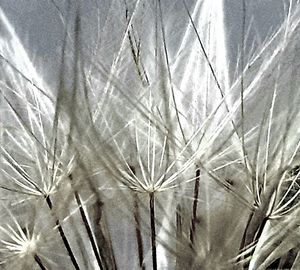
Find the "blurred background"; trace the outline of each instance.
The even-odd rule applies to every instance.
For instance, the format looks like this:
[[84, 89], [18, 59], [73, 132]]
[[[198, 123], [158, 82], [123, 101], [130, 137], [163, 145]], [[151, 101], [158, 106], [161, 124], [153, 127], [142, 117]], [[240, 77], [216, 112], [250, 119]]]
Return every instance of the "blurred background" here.
[[[0, 6], [13, 26], [22, 43], [40, 71], [44, 75], [44, 79], [51, 85], [57, 77], [57, 69], [64, 30], [62, 20], [66, 20], [68, 12], [68, 1], [62, 0], [18, 0], [14, 1], [8, 0], [0, 0]], [[263, 43], [265, 39], [273, 33], [279, 26], [288, 13], [289, 4], [297, 1], [285, 0], [246, 0], [246, 17], [245, 21], [246, 33], [246, 57], [252, 55], [257, 47]], [[117, 0], [82, 0], [83, 16], [86, 21], [86, 25], [85, 38], [91, 45], [96, 44], [96, 39], [107, 39], [107, 37], [101, 37], [101, 32], [98, 28], [103, 28], [106, 23], [109, 16], [114, 17], [109, 34], [113, 36], [119, 35], [122, 29], [116, 26], [119, 22], [124, 24], [125, 18], [124, 6], [125, 1]], [[242, 31], [241, 27], [243, 19], [242, 0], [198, 0], [203, 7], [206, 3], [213, 3], [218, 13], [223, 13], [226, 35], [226, 43], [231, 77], [233, 80], [237, 67], [241, 43]], [[174, 9], [174, 15], [179, 19], [186, 16], [182, 6], [174, 3], [179, 1], [169, 1], [162, 1], [166, 7]], [[112, 38], [110, 40], [112, 47], [117, 39]], [[127, 1], [128, 6], [132, 5], [135, 1]], [[196, 1], [186, 1], [190, 6]], [[97, 32], [100, 33], [99, 37], [95, 37]]]

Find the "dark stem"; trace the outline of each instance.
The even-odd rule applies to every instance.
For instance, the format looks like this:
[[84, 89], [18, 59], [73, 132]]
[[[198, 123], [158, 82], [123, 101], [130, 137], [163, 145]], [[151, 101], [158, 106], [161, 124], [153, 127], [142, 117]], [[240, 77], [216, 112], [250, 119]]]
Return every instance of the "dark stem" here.
[[152, 256], [153, 270], [157, 270], [157, 260], [156, 241], [156, 237], [155, 218], [155, 201], [154, 194], [152, 191], [149, 195], [150, 199], [150, 214], [151, 232], [151, 240], [152, 252]]
[[[255, 231], [250, 231], [250, 235], [248, 232], [252, 225], [253, 227], [254, 225], [256, 220], [255, 219], [255, 214], [253, 211], [250, 215], [247, 223], [246, 226], [240, 247], [240, 251], [241, 251], [251, 243], [258, 241], [261, 236], [267, 221], [268, 221], [268, 217], [263, 217], [260, 223], [256, 228]], [[249, 262], [245, 262], [243, 266], [244, 268], [242, 269], [246, 269], [249, 265]], [[250, 255], [253, 255], [255, 251], [256, 250], [252, 251]], [[240, 261], [244, 258], [242, 257], [237, 261]]]
[[176, 228], [177, 236], [177, 240], [180, 240], [182, 237], [182, 223], [181, 208], [180, 204], [178, 204], [176, 212]]
[[134, 196], [134, 213], [135, 227], [137, 244], [138, 248], [139, 264], [141, 270], [145, 270], [145, 267], [143, 263], [144, 259], [143, 248], [143, 244], [141, 230], [140, 218], [139, 211], [138, 199], [136, 193]]
[[182, 218], [181, 205], [179, 204], [177, 205], [176, 214], [176, 256], [176, 266], [175, 268], [176, 270], [180, 270], [181, 268], [181, 259], [179, 255], [182, 248], [181, 244], [182, 242]]
[[276, 260], [267, 267], [267, 270], [278, 269], [293, 269], [293, 266], [297, 256], [298, 250], [297, 252], [297, 247], [296, 249], [292, 249], [290, 250], [284, 255]]
[[[80, 268], [77, 262], [70, 245], [66, 237], [63, 229], [60, 223], [59, 219], [57, 219], [56, 222], [57, 227], [60, 234], [61, 238], [68, 253], [73, 265], [76, 270], [80, 270]], [[50, 210], [52, 210], [53, 204], [52, 206], [52, 202], [49, 196], [46, 196], [46, 201]]]
[[192, 245], [194, 242], [194, 238], [196, 226], [197, 216], [198, 198], [199, 194], [200, 178], [200, 169], [196, 169], [196, 174], [194, 190], [193, 205], [192, 216], [191, 220], [190, 235], [190, 239]]
[[252, 211], [248, 219], [245, 230], [244, 231], [240, 247], [240, 250], [243, 250], [246, 245], [246, 240], [248, 229], [252, 220], [253, 216], [254, 216], [254, 212]]
[[254, 241], [257, 241], [260, 237], [261, 236], [267, 221], [268, 221], [268, 217], [264, 217], [260, 225], [256, 234], [255, 235]]
[[81, 217], [86, 230], [95, 256], [99, 267], [101, 270], [105, 270], [104, 269], [100, 255], [98, 251], [98, 249], [97, 245], [93, 236], [92, 230], [88, 222], [88, 220], [84, 210], [82, 204], [80, 197], [77, 191], [74, 191], [75, 198], [80, 211]]
[[34, 259], [38, 265], [39, 265], [40, 269], [44, 270], [48, 270], [47, 269], [43, 264], [40, 257], [36, 254], [34, 255]]

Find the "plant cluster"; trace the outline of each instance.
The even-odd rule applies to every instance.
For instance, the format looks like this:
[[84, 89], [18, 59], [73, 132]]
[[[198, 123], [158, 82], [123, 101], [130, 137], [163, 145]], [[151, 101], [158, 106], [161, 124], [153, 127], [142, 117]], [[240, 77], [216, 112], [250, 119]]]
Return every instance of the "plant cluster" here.
[[298, 53], [300, 10], [298, 2], [290, 2], [286, 18], [277, 30], [249, 57], [245, 55], [247, 26], [244, 19], [241, 23], [242, 37], [237, 75], [231, 79], [227, 52], [225, 48], [226, 34], [222, 16], [222, 5], [213, 1], [111, 1], [105, 15], [100, 15], [94, 43], [90, 44], [87, 32], [90, 22], [80, 1], [68, 1], [64, 8], [52, 1], [52, 6], [59, 16], [64, 27], [57, 83], [49, 86], [38, 72], [4, 13], [0, 9], [1, 35], [0, 41], [1, 151], [0, 199], [0, 269], [99, 269], [103, 270], [132, 269], [208, 269], [300, 269], [299, 239], [300, 132], [299, 128]]

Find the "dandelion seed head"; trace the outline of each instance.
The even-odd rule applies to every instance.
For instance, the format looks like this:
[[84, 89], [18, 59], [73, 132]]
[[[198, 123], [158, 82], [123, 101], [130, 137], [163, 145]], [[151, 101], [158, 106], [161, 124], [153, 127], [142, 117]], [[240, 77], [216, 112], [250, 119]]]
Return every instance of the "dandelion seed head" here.
[[26, 239], [21, 247], [23, 247], [20, 250], [20, 256], [23, 257], [27, 255], [31, 255], [35, 253], [36, 253], [38, 246], [39, 238], [38, 234], [37, 236], [33, 236], [29, 238]]
[[[238, 73], [236, 81], [232, 83], [228, 51], [225, 1], [110, 1], [108, 11], [103, 17], [99, 6], [97, 21], [99, 40], [95, 47], [86, 44], [88, 33], [81, 33], [89, 24], [89, 19], [77, 5], [70, 4], [70, 13], [67, 18], [58, 1], [51, 1], [60, 15], [66, 31], [62, 47], [58, 90], [48, 89], [37, 73], [14, 30], [0, 9], [0, 19], [3, 23], [4, 33], [0, 40], [0, 53], [7, 53], [2, 60], [6, 78], [1, 83], [1, 93], [7, 107], [6, 111], [13, 122], [6, 121], [0, 126], [5, 130], [1, 146], [2, 174], [1, 188], [5, 191], [15, 192], [19, 202], [40, 208], [40, 202], [44, 200], [42, 212], [33, 222], [39, 228], [44, 226], [56, 236], [65, 252], [60, 259], [48, 252], [35, 261], [37, 267], [54, 259], [53, 269], [64, 267], [67, 255], [75, 269], [104, 268], [101, 264], [117, 269], [116, 264], [126, 268], [138, 268], [129, 263], [139, 260], [139, 269], [150, 268], [150, 256], [158, 267], [172, 269], [176, 260], [176, 269], [233, 269], [232, 265], [226, 265], [229, 258], [238, 258], [240, 264], [251, 261], [249, 269], [256, 267], [266, 258], [274, 256], [274, 260], [283, 255], [272, 247], [281, 242], [292, 249], [300, 244], [281, 238], [300, 227], [294, 220], [299, 220], [298, 199], [299, 132], [298, 121], [296, 101], [299, 95], [289, 102], [285, 93], [286, 82], [290, 81], [292, 57], [294, 53], [299, 34], [299, 6], [288, 17], [282, 28], [263, 45], [261, 51], [250, 60], [242, 59], [250, 68]], [[15, 257], [25, 260], [46, 248], [52, 247], [52, 240], [40, 241], [44, 235], [20, 226], [0, 225], [2, 250], [8, 260]], [[115, 211], [125, 212], [123, 224]], [[124, 267], [123, 257], [128, 254], [130, 258]], [[13, 197], [9, 195], [7, 205], [12, 206]], [[126, 243], [120, 240], [120, 232], [126, 236]], [[35, 81], [48, 91], [36, 88]], [[17, 213], [21, 220], [28, 213]], [[117, 35], [111, 30], [118, 28]]]
[[22, 259], [27, 256], [31, 256], [37, 252], [38, 248], [38, 244], [40, 240], [40, 236], [39, 235], [34, 233], [30, 234], [28, 228], [23, 228], [22, 230], [19, 226], [17, 230], [13, 229], [12, 227], [8, 225], [9, 226], [1, 226], [0, 229], [6, 236], [2, 241], [1, 239], [1, 247], [0, 249], [4, 254], [7, 253], [6, 257], [10, 258], [12, 256], [17, 256], [21, 259]]

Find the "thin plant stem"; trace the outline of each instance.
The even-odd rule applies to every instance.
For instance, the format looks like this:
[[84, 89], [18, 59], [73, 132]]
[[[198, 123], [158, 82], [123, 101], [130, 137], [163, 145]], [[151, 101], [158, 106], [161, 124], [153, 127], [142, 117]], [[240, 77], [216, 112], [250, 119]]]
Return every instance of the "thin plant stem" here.
[[176, 210], [176, 228], [177, 240], [181, 240], [182, 236], [182, 219], [181, 206], [179, 203]]
[[81, 217], [82, 220], [88, 235], [90, 242], [92, 246], [93, 252], [96, 258], [97, 262], [98, 265], [101, 270], [103, 270], [105, 269], [102, 262], [101, 257], [99, 253], [97, 245], [93, 236], [92, 230], [88, 222], [88, 220], [85, 211], [84, 211], [80, 197], [77, 191], [74, 191], [74, 193], [77, 204], [78, 205]]
[[39, 266], [41, 270], [47, 270], [47, 269], [44, 265], [40, 257], [36, 254], [34, 255], [34, 259]]
[[[70, 245], [66, 237], [63, 229], [60, 223], [59, 219], [57, 219], [56, 222], [56, 224], [62, 240], [66, 249], [67, 249], [68, 253], [73, 265], [76, 270], [80, 270], [80, 268], [77, 262]], [[50, 210], [52, 211], [53, 207], [52, 202], [49, 196], [47, 196], [46, 199], [47, 204]]]
[[254, 215], [254, 212], [252, 211], [248, 219], [243, 235], [240, 247], [240, 250], [243, 250], [246, 245], [245, 244], [247, 235], [248, 229], [251, 223], [251, 221]]
[[[136, 237], [138, 249], [139, 262], [139, 266], [141, 270], [145, 270], [144, 261], [143, 247], [143, 243], [141, 231], [141, 224], [140, 219], [139, 206], [137, 193], [134, 193], [134, 213], [135, 227]], [[130, 167], [130, 168], [133, 174], [136, 175], [135, 167], [131, 166]]]
[[182, 213], [181, 206], [182, 205], [178, 204], [176, 210], [176, 252], [177, 256], [176, 261], [176, 268], [174, 268], [180, 270], [180, 260], [178, 255], [180, 254], [181, 248], [182, 248], [180, 244], [182, 243]]
[[[136, 40], [134, 33], [134, 28], [132, 24], [131, 25], [131, 30], [128, 30], [128, 37], [130, 45], [131, 51], [136, 68], [138, 75], [144, 87], [145, 86], [149, 86], [149, 80], [147, 74], [143, 65], [141, 62], [140, 55], [140, 42]], [[128, 9], [126, 6], [126, 18], [129, 24], [130, 19], [128, 16]]]
[[138, 251], [139, 261], [139, 266], [141, 270], [145, 270], [144, 262], [143, 243], [141, 231], [140, 217], [139, 210], [138, 199], [137, 194], [134, 194], [134, 212], [135, 228]]
[[242, 35], [241, 64], [241, 82], [240, 86], [241, 88], [240, 92], [241, 104], [241, 138], [243, 155], [243, 159], [245, 167], [247, 168], [246, 150], [245, 145], [245, 129], [244, 120], [245, 116], [244, 109], [244, 72], [245, 44], [245, 37], [246, 17], [246, 5], [245, 0], [243, 0], [242, 3], [243, 16], [242, 23]]
[[194, 238], [196, 226], [197, 216], [198, 198], [199, 194], [200, 178], [200, 168], [196, 169], [196, 174], [194, 190], [193, 206], [191, 222], [190, 233], [190, 238], [191, 244], [194, 244]]
[[152, 256], [153, 270], [157, 270], [157, 260], [156, 241], [156, 236], [155, 217], [155, 201], [154, 192], [150, 192], [152, 193], [149, 193], [149, 197], [150, 213], [151, 234], [151, 238]]

